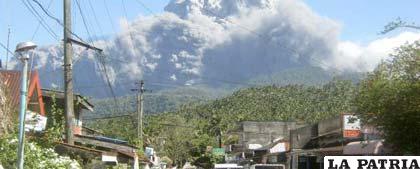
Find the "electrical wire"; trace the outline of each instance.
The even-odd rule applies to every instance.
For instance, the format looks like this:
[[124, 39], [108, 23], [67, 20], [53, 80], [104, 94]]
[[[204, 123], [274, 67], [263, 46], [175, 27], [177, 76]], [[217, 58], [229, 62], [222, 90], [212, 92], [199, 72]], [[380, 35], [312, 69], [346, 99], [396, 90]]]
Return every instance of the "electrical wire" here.
[[30, 12], [41, 24], [41, 25], [47, 32], [52, 38], [58, 41], [59, 40], [58, 36], [53, 30], [45, 21], [43, 18], [36, 10], [31, 4], [29, 1], [21, 0], [21, 1], [24, 5]]
[[65, 29], [71, 33], [69, 34], [71, 34], [80, 40], [80, 41], [85, 43], [83, 39], [75, 33], [68, 29], [59, 19], [55, 17], [45, 8], [44, 7], [38, 0], [31, 0], [36, 3], [47, 16], [55, 21], [61, 26]]
[[[38, 22], [38, 24], [33, 34], [32, 33], [31, 41], [33, 41], [33, 40], [37, 34], [38, 31], [41, 25], [41, 22]], [[49, 9], [52, 4], [53, 0], [49, 0], [51, 1], [48, 3], [47, 9]]]
[[124, 114], [126, 115], [111, 116], [100, 117], [90, 118], [83, 118], [82, 120], [88, 121], [91, 120], [96, 120], [111, 119], [118, 118], [127, 117], [131, 117], [136, 114]]
[[116, 34], [117, 34], [114, 24], [112, 20], [112, 18], [110, 14], [108, 6], [106, 1], [108, 0], [103, 0], [106, 11], [108, 18], [109, 22], [110, 20], [111, 27], [115, 35]]
[[[130, 44], [132, 49], [133, 48], [134, 55], [137, 55], [138, 54], [136, 50], [135, 50], [133, 34], [131, 30], [128, 30], [130, 39]], [[125, 3], [125, 0], [121, 0], [122, 4], [125, 17], [128, 23], [128, 16]], [[130, 29], [130, 25], [131, 24], [127, 23], [128, 24], [128, 28]]]
[[156, 16], [155, 12], [144, 3], [140, 0], [136, 0], [136, 2], [138, 2], [145, 10], [146, 8], [146, 12], [147, 10], [151, 15]]
[[[101, 57], [97, 57], [100, 61], [102, 64], [104, 74], [106, 78], [107, 85], [109, 88], [113, 98], [116, 104], [116, 106], [118, 105], [117, 102], [116, 96], [112, 86], [112, 84], [110, 80], [110, 78], [108, 74], [107, 67], [102, 57], [102, 60]], [[101, 54], [103, 58], [104, 56], [102, 52], [101, 51], [100, 55]]]
[[100, 24], [95, 11], [91, 2], [91, 0], [87, 0], [88, 2], [88, 4], [93, 14], [94, 20], [101, 34], [102, 36], [104, 32], [102, 28], [101, 24]]
[[88, 41], [93, 45], [92, 37], [90, 32], [88, 28], [87, 22], [84, 14], [79, 2], [79, 0], [76, 0], [76, 4], [80, 13], [81, 17], [82, 17], [82, 21], [85, 28], [87, 34], [89, 38]]
[[5, 46], [7, 45], [4, 45], [4, 44], [0, 42], [0, 46], [5, 49], [5, 51], [12, 55], [13, 57], [14, 53], [13, 52], [9, 50], [10, 49]]
[[[116, 108], [119, 107], [118, 104], [118, 102], [116, 98], [116, 95], [112, 86], [106, 64], [104, 59], [105, 57], [102, 52], [99, 52], [99, 55], [95, 50], [95, 59], [96, 57], [100, 64], [101, 62], [102, 70], [102, 71], [106, 79], [106, 84], [108, 87], [114, 100]], [[76, 0], [76, 4], [79, 10], [84, 26], [89, 37], [89, 41], [93, 44], [92, 40], [91, 36], [92, 37], [87, 24], [86, 18], [80, 5], [79, 0]]]

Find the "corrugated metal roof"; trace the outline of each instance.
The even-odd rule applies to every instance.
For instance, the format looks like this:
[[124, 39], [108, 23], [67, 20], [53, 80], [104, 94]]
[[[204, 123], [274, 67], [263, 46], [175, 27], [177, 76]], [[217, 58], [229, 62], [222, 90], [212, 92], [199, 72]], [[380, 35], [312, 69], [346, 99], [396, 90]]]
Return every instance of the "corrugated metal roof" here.
[[[17, 107], [19, 105], [20, 99], [21, 76], [21, 72], [20, 71], [12, 70], [0, 70], [0, 82], [4, 84], [6, 86], [6, 90], [5, 91], [10, 100], [12, 105]], [[40, 87], [41, 89], [38, 73], [36, 70], [30, 72], [30, 80], [28, 86], [28, 104], [30, 100], [32, 95], [36, 92], [41, 92]], [[42, 98], [42, 93], [38, 93], [39, 94]], [[42, 105], [40, 106], [43, 106], [43, 103], [39, 103]], [[37, 88], [34, 86], [38, 85]], [[42, 110], [40, 111], [44, 111], [42, 107]], [[44, 114], [44, 112], [39, 113]]]
[[17, 71], [0, 71], [0, 78], [3, 83], [6, 87], [5, 91], [11, 101], [12, 104], [14, 105], [18, 105], [19, 101], [20, 87], [21, 77], [21, 73]]
[[[59, 100], [63, 100], [63, 102], [65, 98], [64, 91], [55, 90], [51, 89], [41, 89], [41, 90], [43, 94], [44, 99], [49, 98], [55, 97], [55, 99]], [[80, 94], [76, 93], [74, 93], [74, 102], [77, 103], [81, 103], [82, 107], [83, 108], [92, 112], [93, 112], [94, 105], [86, 98]]]

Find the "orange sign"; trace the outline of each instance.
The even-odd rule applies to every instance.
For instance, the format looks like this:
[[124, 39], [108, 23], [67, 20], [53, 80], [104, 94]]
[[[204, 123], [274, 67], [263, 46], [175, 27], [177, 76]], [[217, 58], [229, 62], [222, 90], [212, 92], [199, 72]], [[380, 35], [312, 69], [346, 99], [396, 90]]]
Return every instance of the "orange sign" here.
[[361, 133], [361, 131], [359, 130], [344, 130], [343, 137], [348, 138], [359, 137]]
[[361, 124], [360, 120], [357, 116], [349, 114], [344, 114], [343, 117], [343, 137], [346, 138], [352, 138], [359, 137], [361, 134]]

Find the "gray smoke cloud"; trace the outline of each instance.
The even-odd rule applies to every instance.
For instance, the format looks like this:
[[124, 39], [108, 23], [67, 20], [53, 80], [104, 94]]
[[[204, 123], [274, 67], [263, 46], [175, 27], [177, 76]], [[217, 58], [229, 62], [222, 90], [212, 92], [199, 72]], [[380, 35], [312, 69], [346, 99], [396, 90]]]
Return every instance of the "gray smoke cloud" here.
[[165, 12], [157, 16], [149, 17], [141, 17], [130, 23], [122, 21], [123, 32], [109, 45], [111, 50], [109, 54], [131, 62], [114, 68], [119, 70], [117, 74], [128, 75], [123, 78], [136, 79], [143, 75], [152, 80], [168, 80], [186, 84], [191, 84], [213, 79], [245, 80], [254, 76], [274, 72], [295, 66], [311, 64], [314, 59], [318, 62], [322, 59], [328, 58], [333, 56], [339, 30], [339, 25], [330, 19], [318, 16], [303, 3], [299, 1], [289, 0], [238, 0], [234, 1], [220, 0], [173, 0], [165, 8]]
[[[155, 16], [140, 16], [133, 21], [121, 20], [120, 25], [123, 30], [109, 40], [94, 41], [94, 45], [103, 48], [109, 76], [118, 94], [124, 94], [129, 92], [128, 88], [134, 81], [142, 79], [157, 82], [187, 85], [204, 83], [209, 84], [219, 81], [243, 81], [259, 75], [266, 75], [290, 68], [302, 66], [318, 66], [328, 69], [338, 69], [358, 71], [371, 69], [378, 59], [371, 62], [369, 46], [365, 47], [351, 42], [341, 42], [337, 39], [340, 32], [340, 25], [328, 18], [319, 16], [300, 0], [171, 0], [165, 8], [164, 12]], [[97, 55], [82, 48], [75, 48], [76, 57], [74, 67], [76, 87], [80, 92], [102, 97], [109, 96], [109, 93], [104, 93], [104, 89], [97, 86], [105, 86], [102, 68]], [[62, 80], [62, 46], [49, 46], [38, 49], [34, 65], [43, 75], [43, 85], [47, 87], [53, 85], [61, 86]], [[353, 48], [358, 48], [360, 52], [355, 54]], [[366, 66], [365, 62], [369, 62], [370, 67]]]

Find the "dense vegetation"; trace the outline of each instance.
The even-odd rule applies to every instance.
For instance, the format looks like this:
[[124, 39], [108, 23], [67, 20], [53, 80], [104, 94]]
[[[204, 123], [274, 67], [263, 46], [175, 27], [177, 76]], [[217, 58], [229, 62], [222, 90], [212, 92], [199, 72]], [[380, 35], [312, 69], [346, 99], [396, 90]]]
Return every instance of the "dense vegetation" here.
[[417, 155], [420, 154], [420, 143], [419, 139], [420, 131], [420, 48], [420, 41], [413, 44], [404, 46], [397, 50], [390, 60], [382, 62], [373, 73], [372, 73], [361, 83], [359, 93], [356, 100], [357, 102], [358, 111], [365, 122], [370, 123], [381, 128], [384, 132], [384, 136], [387, 142], [391, 143], [395, 147], [396, 153]]
[[[55, 149], [43, 147], [46, 145], [39, 144], [35, 142], [31, 141], [26, 141], [24, 151], [25, 157], [25, 168], [38, 169], [52, 168], [57, 169], [77, 169], [82, 168], [76, 160], [73, 160], [66, 156], [60, 156], [53, 151]], [[0, 165], [6, 168], [15, 168], [17, 160], [17, 155], [16, 151], [18, 146], [18, 140], [16, 135], [10, 134], [12, 135], [7, 135], [0, 137]]]
[[[151, 115], [146, 118], [144, 132], [146, 137], [145, 144], [154, 147], [156, 147], [161, 156], [167, 156], [172, 159], [177, 164], [183, 164], [186, 160], [195, 161], [204, 158], [201, 154], [205, 154], [209, 160], [216, 159], [206, 152], [206, 146], [218, 146], [217, 137], [221, 134], [224, 143], [234, 142], [235, 138], [228, 137], [223, 134], [235, 128], [237, 122], [246, 120], [267, 121], [277, 120], [288, 121], [296, 121], [304, 123], [312, 123], [318, 120], [334, 116], [342, 112], [349, 112], [352, 108], [352, 101], [354, 97], [355, 85], [350, 81], [345, 81], [336, 79], [320, 87], [297, 85], [256, 87], [239, 90], [235, 92], [230, 96], [214, 100], [207, 103], [191, 103], [180, 107], [176, 112]], [[110, 119], [98, 120], [94, 123], [91, 123], [91, 127], [102, 129], [106, 134], [124, 139], [135, 140], [135, 121], [131, 118], [121, 118], [117, 119]], [[100, 126], [107, 126], [105, 129]]]
[[[44, 133], [42, 137], [30, 137], [33, 135], [27, 135], [25, 141], [24, 156], [25, 154], [25, 168], [42, 169], [46, 168], [69, 169], [77, 169], [81, 167], [77, 161], [65, 156], [60, 156], [54, 152], [53, 148], [55, 144], [54, 142], [61, 139], [62, 128], [64, 128], [63, 123], [63, 116], [62, 112], [56, 112], [57, 109], [50, 113], [54, 116], [49, 116], [49, 129]], [[17, 112], [10, 103], [8, 95], [4, 94], [4, 86], [0, 85], [0, 116], [1, 114], [0, 123], [0, 166], [7, 168], [16, 168], [17, 160], [18, 137], [17, 136]]]
[[[246, 82], [240, 82], [220, 81], [221, 85], [217, 89], [212, 87], [203, 85], [199, 86], [188, 86], [178, 87], [155, 91], [150, 91], [146, 92], [144, 98], [145, 114], [154, 114], [164, 112], [172, 112], [177, 111], [180, 106], [190, 103], [204, 102], [225, 96], [239, 89], [254, 87], [261, 87], [269, 85], [284, 86], [292, 84], [310, 86], [321, 86], [327, 84], [334, 78], [338, 79], [349, 80], [355, 83], [359, 82], [363, 74], [355, 72], [351, 73], [341, 73], [332, 71], [328, 71], [318, 67], [302, 67], [300, 68], [291, 68], [274, 74], [261, 76], [251, 79]], [[117, 116], [123, 114], [131, 114], [136, 111], [136, 96], [134, 95], [118, 97], [116, 101], [112, 98], [92, 100], [95, 106], [95, 112], [86, 114], [85, 118], [89, 119], [94, 118]], [[150, 86], [148, 87], [153, 87], [153, 82]], [[146, 81], [146, 88], [148, 85]]]
[[[144, 95], [145, 114], [154, 114], [164, 112], [175, 111], [183, 104], [194, 102], [203, 102], [225, 95], [230, 92], [228, 90], [214, 89], [208, 87], [200, 86], [195, 86], [193, 87], [179, 87], [157, 91], [152, 91], [148, 90]], [[136, 96], [134, 95], [119, 97], [115, 100], [113, 98], [93, 100], [93, 104], [95, 105], [95, 109], [93, 113], [86, 113], [84, 117], [86, 119], [116, 116], [123, 114], [133, 114], [136, 110]]]

